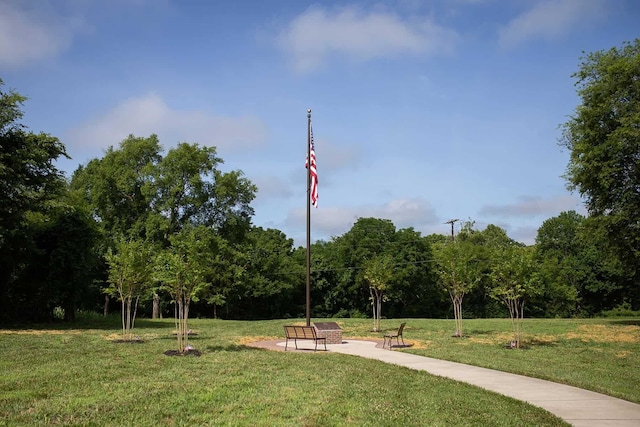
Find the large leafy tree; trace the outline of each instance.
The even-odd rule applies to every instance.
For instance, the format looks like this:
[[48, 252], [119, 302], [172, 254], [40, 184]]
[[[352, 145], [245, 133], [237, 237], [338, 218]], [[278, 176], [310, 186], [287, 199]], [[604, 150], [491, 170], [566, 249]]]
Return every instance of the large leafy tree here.
[[[312, 316], [317, 317], [348, 317], [350, 304], [348, 295], [340, 284], [340, 280], [345, 270], [341, 266], [337, 259], [334, 242], [318, 241], [311, 246], [311, 292]], [[292, 258], [298, 267], [294, 276], [297, 285], [292, 291], [293, 301], [304, 303], [305, 299], [304, 291], [306, 260], [306, 248], [300, 246], [292, 253]], [[305, 308], [303, 304], [299, 304], [299, 313], [303, 315]]]
[[[264, 229], [260, 227], [253, 227], [248, 234], [246, 244], [242, 246], [243, 252], [242, 257], [237, 258], [242, 262], [243, 271], [241, 283], [237, 290], [235, 302], [246, 317], [260, 318], [289, 316], [300, 314], [295, 311], [294, 286], [304, 283], [303, 276], [304, 270], [292, 260], [293, 246], [293, 240], [288, 238], [281, 231], [274, 229]], [[304, 286], [299, 286], [301, 291]]]
[[546, 219], [538, 230], [536, 238], [537, 256], [540, 267], [540, 274], [543, 288], [542, 299], [538, 305], [540, 314], [549, 316], [556, 315], [575, 315], [580, 305], [580, 288], [587, 275], [586, 269], [588, 265], [583, 264], [582, 254], [584, 249], [580, 237], [580, 229], [584, 223], [584, 217], [574, 211], [569, 211], [552, 218]]
[[109, 147], [102, 158], [89, 161], [87, 165], [81, 166], [74, 172], [71, 183], [71, 189], [77, 194], [79, 199], [84, 201], [107, 235], [115, 239], [120, 236], [142, 239], [146, 239], [146, 230], [153, 206], [148, 195], [152, 175], [156, 166], [161, 159], [161, 147], [156, 135], [143, 138], [130, 135], [120, 143], [119, 148]]
[[231, 241], [241, 241], [249, 228], [253, 210], [250, 205], [258, 189], [239, 171], [222, 172], [219, 168], [224, 162], [217, 155], [216, 147], [207, 147], [196, 144], [181, 143], [176, 147], [170, 149], [154, 170], [147, 188], [147, 194], [152, 203], [156, 219], [154, 225], [164, 232], [163, 239], [177, 232], [187, 224], [208, 226], [213, 228], [221, 235]]
[[394, 236], [393, 244], [389, 246], [387, 251], [394, 261], [394, 272], [388, 294], [388, 302], [386, 311], [390, 317], [439, 317], [444, 311], [446, 297], [437, 283], [433, 259], [433, 251], [428, 238], [422, 237], [420, 232], [416, 231], [412, 228], [398, 229]]
[[[583, 196], [589, 213], [606, 229], [612, 245], [618, 249], [619, 256], [625, 260], [626, 268], [633, 273], [630, 282], [637, 284], [640, 260], [640, 39], [609, 50], [590, 53], [582, 57], [579, 69], [573, 76], [576, 80], [577, 92], [582, 102], [564, 126], [560, 143], [570, 151], [570, 160], [565, 174], [570, 189], [578, 191]], [[638, 303], [638, 285], [633, 285], [629, 295]]]
[[46, 214], [55, 204], [65, 187], [64, 174], [55, 167], [56, 159], [67, 156], [63, 144], [56, 138], [47, 134], [29, 132], [20, 122], [23, 116], [21, 108], [26, 98], [11, 90], [6, 93], [3, 89], [4, 83], [0, 78], [0, 318], [11, 317], [9, 294], [21, 273], [27, 253], [29, 236], [29, 226], [27, 215], [32, 212]]
[[621, 301], [624, 272], [618, 258], [608, 248], [605, 231], [594, 224], [591, 218], [586, 218], [574, 211], [568, 211], [546, 220], [539, 229], [536, 239], [537, 257], [542, 285], [542, 294], [533, 303], [532, 307], [539, 315], [554, 316], [593, 315], [604, 309], [611, 308]]
[[39, 271], [41, 280], [47, 278], [42, 284], [49, 296], [48, 304], [39, 306], [40, 310], [47, 307], [47, 315], [51, 317], [55, 308], [62, 308], [65, 321], [74, 321], [76, 309], [92, 309], [96, 307], [95, 301], [101, 296], [95, 282], [102, 262], [97, 252], [101, 239], [94, 220], [85, 212], [76, 207], [66, 207], [58, 209], [35, 227], [34, 240], [38, 246], [36, 261], [31, 263], [30, 270], [36, 274], [32, 282], [36, 283]]
[[60, 207], [46, 214], [30, 212], [26, 216], [23, 245], [20, 250], [20, 262], [14, 270], [8, 297], [10, 305], [7, 309], [14, 320], [37, 321], [45, 321], [62, 316], [67, 321], [73, 321], [77, 309], [95, 309], [95, 301], [100, 298], [100, 292], [93, 284], [100, 260], [94, 248], [98, 245], [99, 237], [94, 222], [87, 214], [71, 207]]
[[397, 230], [394, 224], [388, 219], [368, 218], [359, 218], [349, 231], [327, 243], [323, 252], [328, 260], [324, 266], [326, 270], [323, 276], [328, 282], [336, 283], [329, 292], [333, 315], [364, 316], [370, 309], [370, 282], [364, 275], [373, 259], [381, 257], [390, 259], [390, 268], [392, 272], [386, 284], [384, 294], [388, 300], [388, 314], [394, 316], [409, 315], [416, 316], [428, 314], [433, 315], [440, 303], [441, 295], [435, 285], [430, 241], [411, 228]]
[[[205, 226], [232, 244], [241, 242], [250, 226], [250, 220], [253, 213], [250, 203], [255, 196], [256, 187], [238, 171], [222, 172], [219, 168], [222, 163], [214, 147], [204, 147], [197, 144], [181, 143], [170, 149], [164, 157], [156, 135], [142, 138], [131, 135], [116, 148], [110, 147], [103, 158], [93, 160], [75, 172], [72, 181], [72, 188], [87, 204], [110, 238], [120, 235], [146, 240], [164, 248], [171, 247], [171, 237], [179, 233], [186, 227]], [[221, 294], [210, 301], [222, 303]], [[158, 305], [159, 299], [154, 297], [154, 303]]]
[[373, 218], [359, 218], [349, 231], [332, 241], [335, 248], [335, 263], [340, 273], [337, 286], [341, 287], [340, 293], [343, 297], [345, 306], [341, 307], [353, 316], [360, 316], [368, 312], [370, 304], [369, 285], [364, 276], [364, 268], [366, 263], [384, 252], [393, 250], [393, 242], [396, 231], [395, 225], [389, 220]]
[[226, 238], [240, 240], [248, 230], [253, 210], [250, 205], [257, 189], [240, 171], [222, 172], [219, 168], [223, 161], [217, 156], [215, 147], [205, 147], [197, 144], [181, 143], [170, 149], [164, 157], [156, 135], [143, 138], [131, 135], [122, 141], [117, 149], [110, 147], [103, 158], [93, 160], [75, 172], [72, 181], [72, 188], [84, 198], [103, 227], [112, 235], [129, 235], [168, 244], [169, 237], [178, 232], [187, 224], [211, 227]]

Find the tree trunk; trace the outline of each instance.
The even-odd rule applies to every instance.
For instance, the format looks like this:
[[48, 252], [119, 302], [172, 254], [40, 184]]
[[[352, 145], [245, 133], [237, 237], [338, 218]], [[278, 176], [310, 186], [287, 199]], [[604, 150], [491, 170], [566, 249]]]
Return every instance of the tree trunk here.
[[463, 336], [462, 313], [462, 299], [464, 298], [450, 291], [450, 297], [453, 305], [454, 319], [455, 327], [454, 336], [459, 337]]
[[185, 300], [183, 313], [184, 319], [183, 318], [184, 325], [183, 329], [184, 337], [184, 348], [185, 350], [188, 346], [188, 335], [189, 337], [188, 321], [190, 302], [190, 298], [186, 298]]
[[159, 295], [155, 292], [154, 291], [153, 296], [152, 318], [153, 319], [159, 319], [160, 317], [160, 299]]
[[110, 300], [109, 296], [105, 294], [105, 298], [103, 308], [103, 316], [107, 316], [109, 312], [109, 304]]
[[74, 298], [70, 297], [67, 297], [66, 301], [65, 301], [63, 309], [64, 309], [64, 321], [67, 322], [73, 322], [75, 319], [75, 303]]

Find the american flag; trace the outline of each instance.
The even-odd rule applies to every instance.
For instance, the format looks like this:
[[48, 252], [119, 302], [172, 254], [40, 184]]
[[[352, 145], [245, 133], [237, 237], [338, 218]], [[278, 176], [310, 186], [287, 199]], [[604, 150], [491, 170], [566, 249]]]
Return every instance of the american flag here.
[[[311, 145], [310, 148], [311, 166], [310, 170], [311, 182], [311, 193], [310, 195], [313, 206], [317, 208], [318, 192], [318, 178], [316, 166], [316, 159], [314, 142], [312, 129], [310, 126], [310, 141]], [[309, 168], [309, 163], [308, 158], [305, 164], [305, 168]]]

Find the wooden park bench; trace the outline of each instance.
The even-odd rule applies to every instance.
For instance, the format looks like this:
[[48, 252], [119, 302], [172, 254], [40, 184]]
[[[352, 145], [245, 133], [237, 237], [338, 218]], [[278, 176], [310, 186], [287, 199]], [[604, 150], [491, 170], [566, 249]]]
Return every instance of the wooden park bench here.
[[315, 347], [314, 351], [317, 351], [317, 345], [318, 341], [322, 341], [325, 347], [325, 351], [327, 350], [326, 345], [326, 337], [318, 337], [316, 331], [315, 327], [311, 326], [284, 326], [286, 338], [285, 351], [286, 351], [289, 339], [293, 339], [297, 350], [297, 340], [313, 340], [315, 343]]
[[405, 343], [403, 337], [403, 330], [406, 324], [407, 323], [401, 323], [401, 324], [397, 331], [394, 333], [384, 335], [383, 348], [384, 348], [388, 340], [389, 347], [391, 350], [392, 346], [392, 339], [395, 338], [399, 347], [400, 344], [399, 339], [402, 339], [402, 343], [404, 347]]

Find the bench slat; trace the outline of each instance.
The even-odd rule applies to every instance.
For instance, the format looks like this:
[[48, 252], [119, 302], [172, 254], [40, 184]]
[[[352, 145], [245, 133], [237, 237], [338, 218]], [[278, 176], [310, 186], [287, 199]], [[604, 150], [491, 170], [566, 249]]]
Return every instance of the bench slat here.
[[297, 339], [308, 340], [313, 340], [315, 343], [315, 348], [317, 351], [317, 342], [322, 341], [325, 346], [326, 351], [326, 337], [318, 337], [316, 333], [315, 327], [311, 326], [284, 326], [286, 338], [285, 352], [287, 347], [289, 339], [293, 339], [297, 349]]

